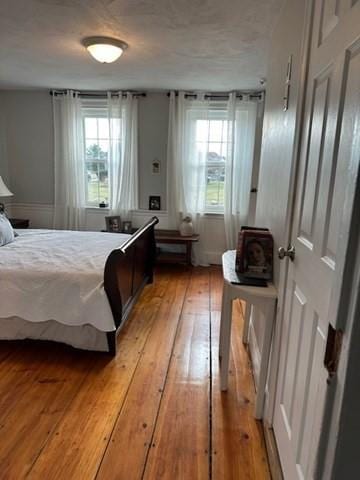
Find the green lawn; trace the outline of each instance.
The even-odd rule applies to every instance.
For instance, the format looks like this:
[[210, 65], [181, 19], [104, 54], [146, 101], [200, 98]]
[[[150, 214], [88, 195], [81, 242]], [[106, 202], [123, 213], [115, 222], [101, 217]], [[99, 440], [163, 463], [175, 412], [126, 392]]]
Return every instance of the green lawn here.
[[206, 195], [206, 204], [210, 206], [212, 205], [216, 206], [225, 204], [224, 203], [224, 182], [212, 181], [211, 181], [207, 184]]
[[97, 181], [90, 181], [92, 182], [88, 182], [88, 199], [89, 203], [94, 203], [98, 204], [100, 202], [104, 200], [108, 201], [109, 197], [109, 189], [108, 184], [101, 182], [98, 183]]

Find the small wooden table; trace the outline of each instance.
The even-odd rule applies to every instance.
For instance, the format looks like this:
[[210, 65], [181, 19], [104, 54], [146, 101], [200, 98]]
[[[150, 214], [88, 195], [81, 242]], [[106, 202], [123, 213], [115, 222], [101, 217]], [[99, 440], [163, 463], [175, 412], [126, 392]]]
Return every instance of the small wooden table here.
[[169, 230], [155, 229], [155, 240], [157, 245], [162, 244], [174, 244], [185, 245], [185, 253], [162, 252], [158, 257], [158, 262], [171, 263], [186, 263], [187, 265], [191, 265], [191, 256], [192, 246], [193, 242], [197, 242], [199, 239], [199, 234], [194, 234], [190, 236], [181, 236], [179, 231], [173, 230]]
[[232, 312], [232, 304], [233, 300], [239, 298], [246, 301], [246, 309], [244, 321], [243, 342], [248, 343], [248, 332], [250, 316], [250, 308], [252, 304], [261, 309], [264, 315], [265, 328], [260, 366], [259, 380], [256, 398], [254, 416], [258, 419], [262, 419], [264, 403], [266, 382], [273, 327], [277, 297], [277, 291], [273, 284], [269, 283], [267, 287], [248, 286], [231, 283], [236, 279], [235, 264], [236, 251], [226, 251], [222, 257], [222, 264], [224, 281], [223, 290], [221, 318], [219, 351], [220, 369], [220, 376], [221, 390], [227, 390], [228, 386], [228, 374], [231, 334]]

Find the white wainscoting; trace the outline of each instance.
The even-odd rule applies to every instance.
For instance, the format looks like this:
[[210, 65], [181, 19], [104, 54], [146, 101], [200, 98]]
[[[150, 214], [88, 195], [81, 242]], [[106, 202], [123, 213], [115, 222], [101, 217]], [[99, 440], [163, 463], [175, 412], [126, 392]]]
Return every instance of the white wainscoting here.
[[16, 218], [29, 219], [30, 221], [30, 228], [52, 228], [53, 220], [53, 205], [49, 204], [12, 203], [6, 206], [7, 210], [8, 216]]
[[[203, 241], [204, 247], [209, 263], [214, 264], [221, 264], [221, 257], [226, 248], [224, 225], [224, 220], [222, 215], [207, 215], [206, 220], [205, 229]], [[49, 204], [21, 203], [13, 203], [6, 206], [9, 216], [16, 218], [30, 219], [30, 228], [52, 228], [53, 220], [53, 205]], [[137, 210], [132, 213], [132, 222], [135, 227], [139, 227], [152, 217], [156, 215], [159, 219], [158, 228], [164, 229], [168, 228], [168, 216], [167, 212], [163, 211]], [[105, 216], [108, 215], [108, 209], [92, 208], [86, 209], [86, 230], [93, 231], [99, 231], [105, 228]]]

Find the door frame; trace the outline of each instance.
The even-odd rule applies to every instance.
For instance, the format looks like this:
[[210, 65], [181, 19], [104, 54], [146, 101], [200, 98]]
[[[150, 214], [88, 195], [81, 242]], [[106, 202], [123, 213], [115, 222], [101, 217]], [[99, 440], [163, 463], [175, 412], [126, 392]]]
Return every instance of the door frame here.
[[[337, 297], [337, 308], [334, 313], [335, 325], [343, 331], [342, 352], [340, 356], [337, 374], [332, 378], [328, 389], [323, 419], [323, 427], [319, 445], [319, 455], [317, 465], [317, 476], [326, 479], [331, 479], [335, 463], [335, 456], [338, 443], [341, 417], [343, 406], [354, 392], [346, 391], [347, 385], [346, 380], [350, 357], [360, 347], [353, 341], [353, 335], [358, 334], [355, 330], [360, 308], [360, 217], [356, 212], [356, 205], [360, 205], [360, 161], [355, 172], [350, 169], [348, 176], [349, 180], [344, 205], [350, 201], [352, 206], [351, 211], [344, 214], [342, 223], [350, 225], [341, 248], [340, 253], [344, 259], [341, 272], [334, 287], [334, 304]], [[342, 224], [339, 231], [345, 231]], [[357, 144], [360, 146], [360, 139]]]
[[[346, 400], [346, 377], [349, 359], [353, 349], [358, 348], [351, 343], [352, 335], [360, 306], [360, 248], [359, 244], [360, 226], [360, 219], [356, 212], [356, 204], [360, 204], [360, 163], [347, 173], [349, 180], [344, 205], [351, 205], [351, 209], [344, 211], [340, 231], [344, 232], [341, 238], [339, 255], [340, 259], [339, 270], [336, 276], [332, 291], [332, 301], [330, 307], [332, 325], [344, 332], [342, 353], [340, 356], [337, 374], [330, 381], [326, 394], [324, 414], [322, 420], [323, 426], [320, 438], [316, 466], [317, 478], [330, 479], [334, 470], [340, 419], [344, 400]], [[315, 0], [306, 0], [306, 7], [302, 47], [302, 54], [299, 94], [297, 105], [296, 126], [292, 159], [289, 195], [289, 208], [287, 212], [284, 239], [285, 247], [290, 243], [295, 206], [295, 200], [301, 151], [301, 140], [304, 127], [305, 103], [311, 40], [312, 25]], [[278, 303], [276, 315], [275, 329], [268, 375], [268, 390], [265, 402], [264, 413], [264, 419], [265, 427], [271, 427], [273, 422], [279, 366], [281, 338], [285, 299], [286, 285], [288, 274], [288, 261], [281, 263], [278, 291]]]

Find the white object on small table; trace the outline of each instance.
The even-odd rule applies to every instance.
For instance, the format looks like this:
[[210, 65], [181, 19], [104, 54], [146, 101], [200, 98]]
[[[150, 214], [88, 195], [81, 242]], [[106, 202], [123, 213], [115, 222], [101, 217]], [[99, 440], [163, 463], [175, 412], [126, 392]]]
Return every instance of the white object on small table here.
[[228, 389], [228, 375], [231, 333], [232, 311], [232, 301], [238, 298], [243, 300], [247, 303], [244, 321], [243, 340], [244, 344], [248, 342], [248, 334], [250, 311], [250, 306], [254, 305], [260, 309], [264, 314], [265, 328], [262, 350], [259, 379], [256, 399], [254, 416], [258, 419], [262, 418], [267, 374], [273, 327], [277, 297], [277, 293], [276, 289], [272, 283], [268, 283], [267, 287], [248, 286], [230, 283], [236, 280], [235, 263], [236, 251], [226, 251], [222, 257], [222, 264], [224, 281], [223, 290], [220, 333], [219, 355], [220, 363], [220, 374], [221, 390], [224, 391]]

